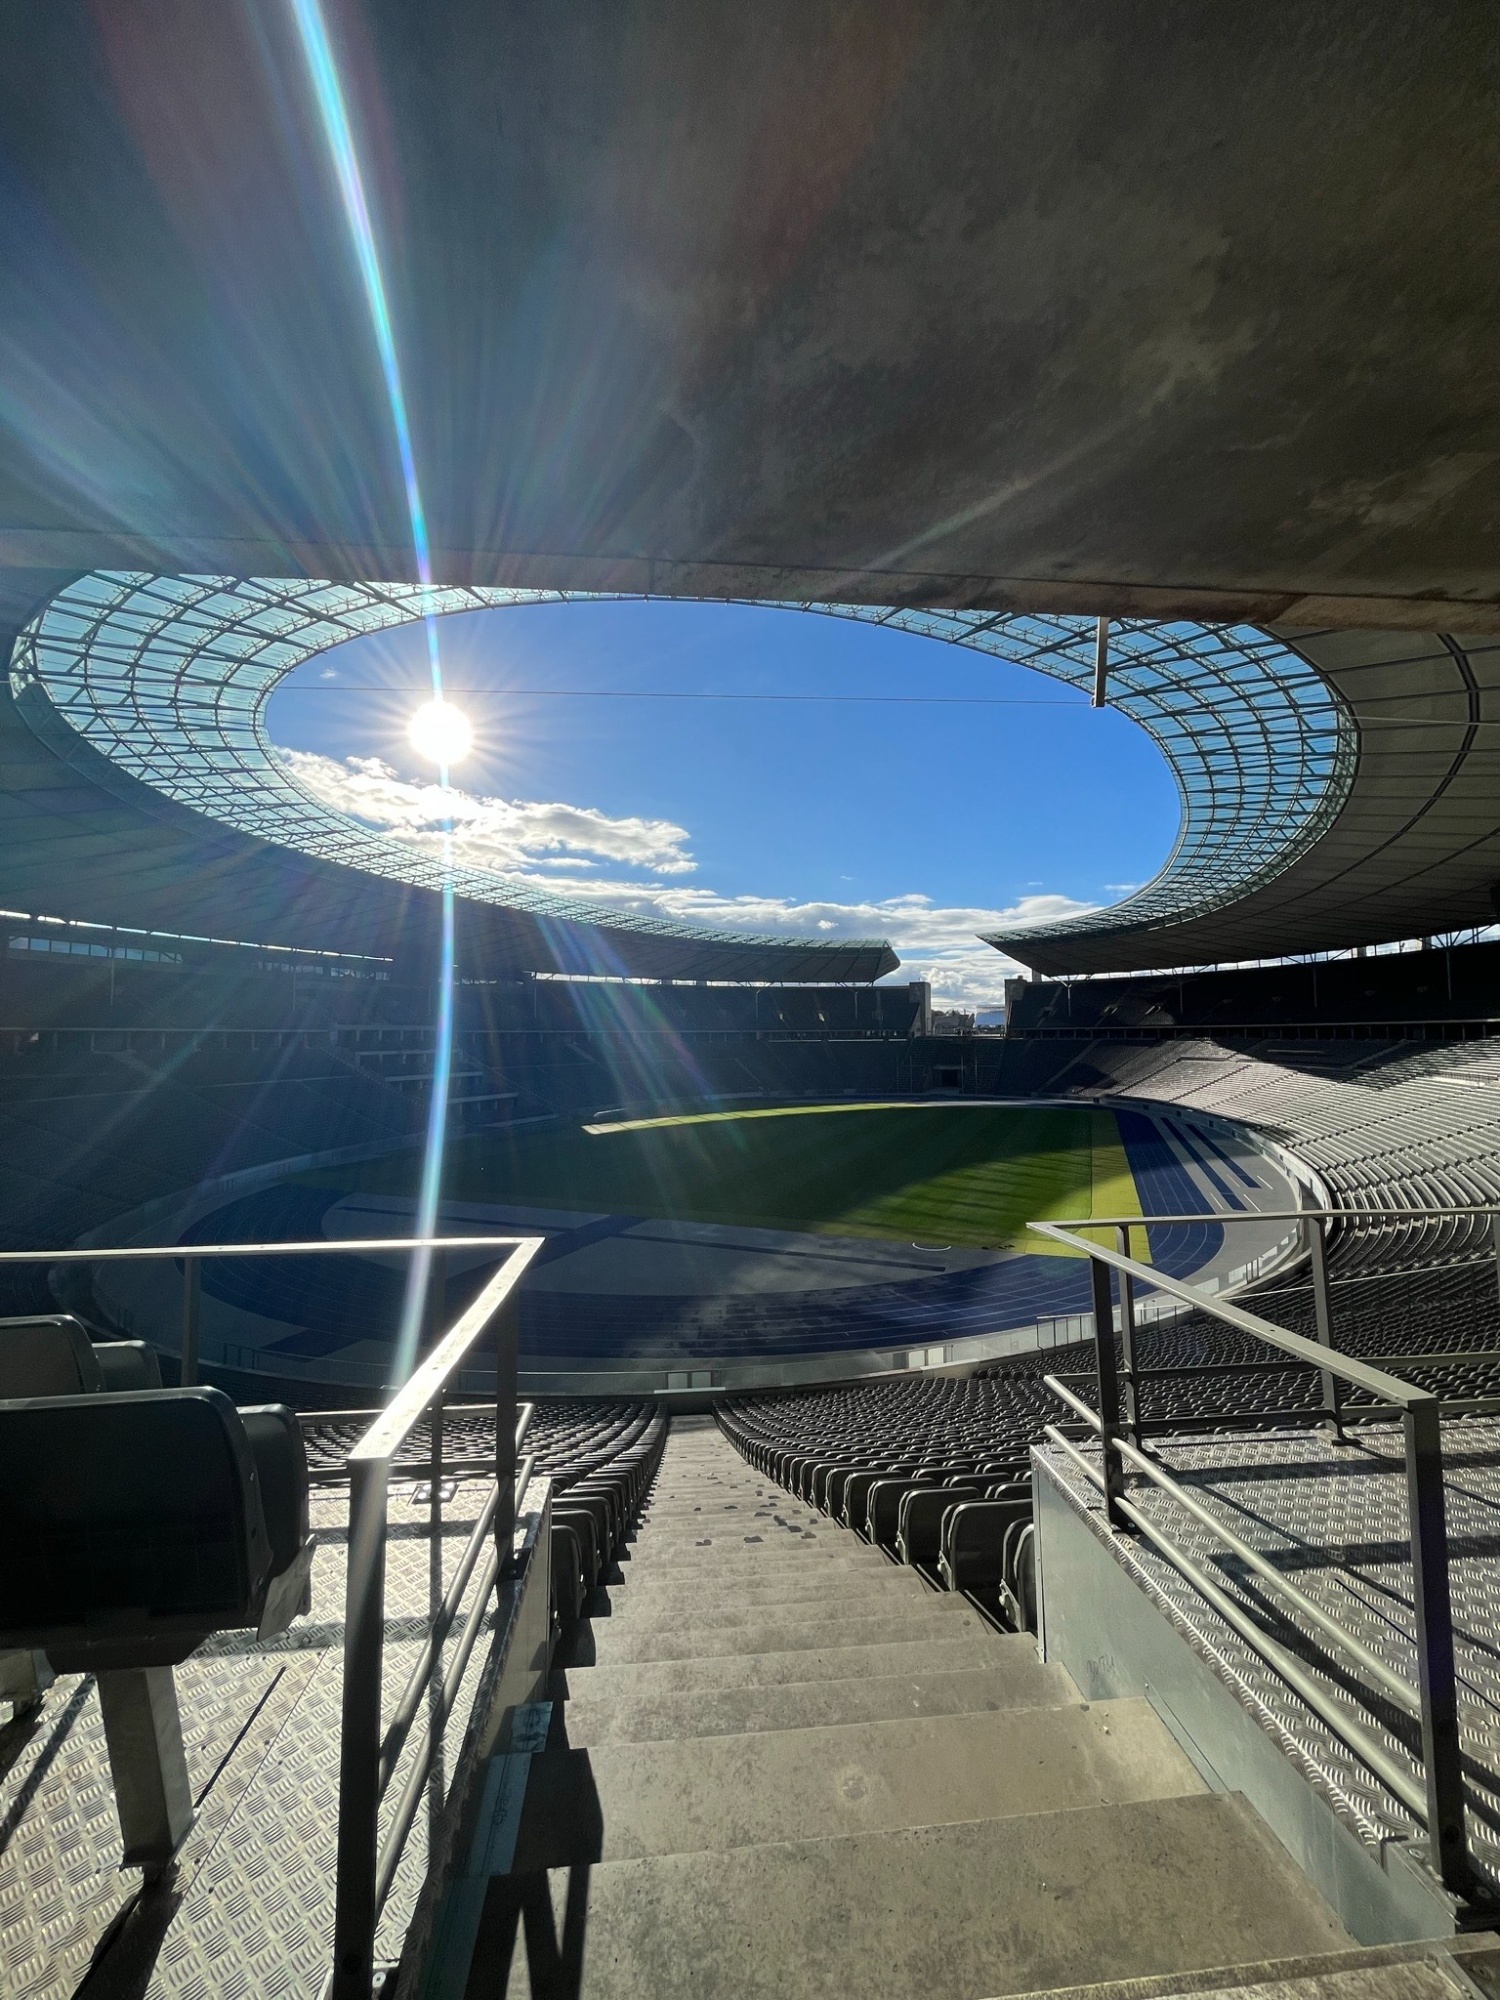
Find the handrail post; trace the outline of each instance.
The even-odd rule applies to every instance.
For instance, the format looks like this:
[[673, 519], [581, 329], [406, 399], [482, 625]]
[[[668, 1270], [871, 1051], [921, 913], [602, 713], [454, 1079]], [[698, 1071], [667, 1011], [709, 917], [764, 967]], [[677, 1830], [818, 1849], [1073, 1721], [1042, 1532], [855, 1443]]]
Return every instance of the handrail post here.
[[[1126, 1433], [1132, 1445], [1140, 1450], [1142, 1442], [1139, 1393], [1136, 1375], [1134, 1278], [1130, 1272], [1119, 1273], [1121, 1333], [1121, 1374], [1124, 1386], [1123, 1405]], [[1117, 1229], [1118, 1245], [1122, 1255], [1130, 1255], [1130, 1230], [1123, 1225]]]
[[518, 1397], [518, 1320], [513, 1300], [508, 1300], [495, 1319], [496, 1432], [496, 1476], [499, 1499], [495, 1522], [496, 1553], [501, 1577], [508, 1575], [513, 1568], [515, 1523], [521, 1495], [516, 1492]]
[[387, 1480], [386, 1462], [352, 1460], [345, 1614], [333, 1970], [328, 2000], [370, 2000], [373, 1977], [373, 1950], [378, 1914], [377, 1871]]
[[1446, 1889], [1460, 1897], [1471, 1894], [1474, 1882], [1467, 1842], [1446, 1530], [1439, 1400], [1425, 1397], [1409, 1403], [1403, 1414], [1413, 1570], [1413, 1599], [1421, 1708], [1421, 1727], [1430, 1858]]
[[[1314, 1216], [1306, 1219], [1309, 1258], [1312, 1282], [1316, 1338], [1320, 1346], [1332, 1351], [1334, 1347], [1331, 1289], [1328, 1270], [1325, 1225], [1322, 1218]], [[1344, 1442], [1341, 1384], [1330, 1370], [1321, 1370], [1321, 1400], [1335, 1438]]]
[[198, 1357], [201, 1310], [201, 1259], [189, 1254], [183, 1258], [183, 1279], [179, 1382], [182, 1387], [196, 1386], [198, 1381]]
[[1120, 1426], [1120, 1395], [1114, 1343], [1113, 1305], [1110, 1267], [1097, 1257], [1089, 1258], [1095, 1326], [1096, 1369], [1101, 1427], [1100, 1432], [1106, 1520], [1111, 1527], [1124, 1530], [1128, 1524], [1118, 1505], [1124, 1490], [1123, 1467], [1116, 1442]]

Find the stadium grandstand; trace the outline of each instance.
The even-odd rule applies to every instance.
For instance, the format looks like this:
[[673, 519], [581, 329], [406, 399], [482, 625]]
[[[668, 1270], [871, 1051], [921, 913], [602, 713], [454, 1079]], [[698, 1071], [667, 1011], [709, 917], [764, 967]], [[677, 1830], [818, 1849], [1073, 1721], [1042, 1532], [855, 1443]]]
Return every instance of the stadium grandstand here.
[[[1500, 587], [1496, 575], [1496, 29], [1481, 9], [1325, 0], [1309, 9], [785, 7], [250, 0], [232, 9], [21, 1], [0, 24], [0, 1322], [0, 1992], [30, 2000], [1042, 2000], [1350, 2000], [1500, 1994]], [[444, 620], [664, 599], [794, 612], [819, 635], [881, 627], [934, 663], [1018, 669], [1143, 731], [1176, 787], [1178, 829], [1156, 876], [1111, 905], [987, 928], [1003, 1024], [872, 935], [689, 918], [497, 866], [338, 809], [274, 743], [272, 699], [347, 644], [416, 638], [441, 709]]]

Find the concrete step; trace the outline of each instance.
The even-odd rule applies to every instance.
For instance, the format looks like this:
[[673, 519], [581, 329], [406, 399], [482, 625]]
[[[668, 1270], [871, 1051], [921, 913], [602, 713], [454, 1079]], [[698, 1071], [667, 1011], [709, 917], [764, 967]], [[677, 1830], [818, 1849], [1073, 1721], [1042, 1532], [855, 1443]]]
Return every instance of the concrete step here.
[[776, 1507], [757, 1500], [744, 1503], [675, 1512], [643, 1511], [637, 1523], [637, 1534], [690, 1537], [695, 1531], [703, 1532], [759, 1530], [771, 1527], [783, 1532], [796, 1528], [836, 1525], [828, 1515], [790, 1503]]
[[1200, 1996], [1200, 2000], [1452, 2000], [1456, 1994], [1467, 2000], [1500, 1992], [1500, 1938], [1491, 1932], [1379, 1946], [1353, 1947], [1347, 1950], [1133, 1979], [1111, 1980], [1019, 1996], [1017, 2000], [1177, 2000], [1177, 1996]]
[[767, 1602], [749, 1601], [733, 1590], [708, 1596], [695, 1592], [675, 1601], [635, 1602], [628, 1588], [617, 1589], [593, 1621], [600, 1631], [662, 1632], [787, 1624], [888, 1620], [924, 1620], [935, 1629], [945, 1629], [955, 1621], [969, 1627], [975, 1620], [973, 1609], [962, 1596], [927, 1589], [913, 1573], [909, 1589], [868, 1588], [835, 1598], [814, 1593], [791, 1598], [777, 1597]]
[[1064, 1705], [1076, 1701], [1076, 1689], [1067, 1675], [1040, 1662], [1029, 1639], [1016, 1639], [1017, 1651], [1004, 1656], [1001, 1664], [961, 1670], [792, 1682], [759, 1687], [608, 1695], [594, 1693], [594, 1680], [609, 1669], [584, 1670], [573, 1676], [578, 1693], [567, 1705], [561, 1722], [570, 1746], [668, 1740], [933, 1715], [950, 1715]]
[[[778, 1574], [761, 1575], [751, 1570], [740, 1577], [694, 1579], [691, 1601], [693, 1607], [735, 1603], [742, 1605], [813, 1603], [845, 1604], [854, 1599], [875, 1604], [924, 1602], [935, 1595], [914, 1571], [883, 1565], [878, 1571], [805, 1574], [801, 1567]], [[600, 1612], [615, 1617], [682, 1607], [685, 1594], [680, 1580], [643, 1575], [618, 1585], [605, 1587], [597, 1596]]]
[[[668, 1557], [708, 1548], [759, 1548], [800, 1553], [806, 1548], [844, 1539], [850, 1532], [827, 1521], [789, 1525], [758, 1521], [750, 1517], [741, 1522], [715, 1517], [673, 1534], [653, 1527], [637, 1533], [628, 1544], [634, 1549]], [[868, 1549], [871, 1545], [849, 1536], [851, 1545], [843, 1551], [852, 1554], [854, 1547]]]
[[[1203, 1784], [1147, 1702], [1136, 1699], [1050, 1708], [922, 1717], [664, 1741], [598, 1745], [574, 1755], [587, 1756], [603, 1817], [603, 1861], [773, 1843], [792, 1833], [808, 1838], [1042, 1813], [1196, 1794]], [[565, 1751], [533, 1761], [530, 1783], [544, 1799], [549, 1782], [573, 1785]]]
[[[1136, 1803], [605, 1863], [590, 1871], [580, 2000], [879, 2000], [974, 2000], [1067, 1987], [1107, 1964], [1123, 1976], [1146, 1976], [1347, 1947], [1348, 1936], [1242, 1802], [1228, 1795], [1204, 1795]], [[487, 1991], [500, 1991], [504, 1960], [482, 1931], [474, 1962]], [[560, 1868], [550, 1879], [560, 1935], [569, 1874]], [[508, 1991], [517, 2000], [531, 1992], [523, 1964], [515, 1963]]]
[[579, 1629], [569, 1647], [566, 1664], [579, 1665], [617, 1661], [664, 1661], [689, 1658], [822, 1649], [984, 1635], [988, 1629], [963, 1599], [933, 1597], [928, 1604], [870, 1617], [830, 1616], [811, 1610], [802, 1618], [768, 1616], [746, 1624], [698, 1625], [683, 1620], [642, 1627], [606, 1619]]
[[983, 1632], [969, 1635], [840, 1646], [823, 1643], [815, 1647], [756, 1652], [738, 1652], [636, 1662], [615, 1659], [606, 1663], [561, 1667], [561, 1693], [597, 1697], [634, 1696], [782, 1685], [790, 1682], [967, 1670], [994, 1665], [997, 1634]]
[[766, 1542], [765, 1538], [706, 1538], [678, 1547], [638, 1542], [626, 1543], [627, 1561], [639, 1571], [649, 1565], [659, 1577], [698, 1572], [711, 1575], [740, 1573], [747, 1569], [767, 1570], [790, 1566], [803, 1575], [838, 1568], [876, 1573], [895, 1567], [878, 1549], [841, 1530], [821, 1538], [810, 1537], [795, 1541]]
[[621, 1579], [627, 1582], [648, 1578], [659, 1583], [679, 1580], [684, 1588], [721, 1578], [726, 1582], [744, 1582], [759, 1577], [782, 1580], [790, 1576], [808, 1580], [840, 1574], [871, 1577], [898, 1573], [903, 1566], [888, 1560], [884, 1555], [850, 1539], [847, 1546], [823, 1549], [809, 1542], [798, 1549], [718, 1543], [709, 1547], [678, 1552], [628, 1550], [620, 1561]]

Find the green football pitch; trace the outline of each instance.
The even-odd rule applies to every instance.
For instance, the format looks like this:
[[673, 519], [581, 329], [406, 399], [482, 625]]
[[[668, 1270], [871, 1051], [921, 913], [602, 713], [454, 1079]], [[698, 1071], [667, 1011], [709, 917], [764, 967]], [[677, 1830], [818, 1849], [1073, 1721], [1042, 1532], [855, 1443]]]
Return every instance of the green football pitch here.
[[[831, 1104], [693, 1114], [610, 1124], [567, 1124], [471, 1135], [451, 1144], [444, 1177], [445, 1198], [919, 1242], [1069, 1254], [1025, 1229], [1030, 1220], [1141, 1215], [1141, 1207], [1113, 1113], [1094, 1109], [933, 1105]], [[367, 1191], [413, 1193], [416, 1165], [405, 1156], [307, 1178]], [[1132, 1231], [1134, 1255], [1147, 1256], [1146, 1231]]]

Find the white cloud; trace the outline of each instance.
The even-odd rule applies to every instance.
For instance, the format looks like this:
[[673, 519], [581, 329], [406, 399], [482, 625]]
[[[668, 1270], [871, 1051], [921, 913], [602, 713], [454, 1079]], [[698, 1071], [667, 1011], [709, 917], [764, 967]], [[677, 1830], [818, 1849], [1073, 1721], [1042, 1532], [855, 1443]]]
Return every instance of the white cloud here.
[[725, 895], [700, 885], [641, 884], [601, 879], [572, 881], [552, 876], [531, 879], [534, 885], [572, 894], [621, 911], [731, 929], [813, 935], [822, 939], [888, 937], [903, 962], [896, 981], [930, 980], [935, 1004], [973, 1008], [995, 1008], [1004, 1002], [1004, 981], [1022, 969], [1014, 959], [979, 941], [982, 934], [1066, 918], [1097, 907], [1059, 894], [1028, 894], [1007, 908], [941, 905], [921, 894], [909, 894], [865, 902], [802, 902], [771, 896]]
[[341, 761], [308, 751], [286, 750], [280, 752], [292, 775], [321, 802], [379, 831], [395, 834], [432, 853], [442, 852], [445, 822], [452, 820], [455, 859], [464, 866], [510, 873], [523, 866], [594, 865], [586, 856], [667, 876], [691, 873], [697, 865], [686, 848], [688, 831], [667, 820], [612, 817], [596, 809], [557, 802], [510, 801], [403, 779], [380, 759], [354, 757]]
[[1009, 907], [945, 906], [917, 892], [868, 901], [799, 901], [770, 895], [731, 895], [677, 880], [631, 881], [591, 873], [602, 862], [639, 868], [658, 877], [679, 877], [695, 870], [686, 830], [669, 821], [610, 817], [592, 808], [495, 799], [404, 780], [378, 759], [335, 760], [306, 751], [281, 752], [293, 775], [322, 802], [364, 823], [436, 854], [445, 817], [454, 820], [456, 858], [464, 865], [493, 871], [517, 882], [584, 899], [616, 911], [726, 928], [834, 939], [888, 937], [903, 962], [897, 981], [930, 979], [937, 1004], [983, 1009], [1001, 1004], [1004, 980], [1020, 970], [1014, 960], [979, 941], [981, 934], [1074, 916], [1097, 906], [1057, 894], [1027, 893]]

